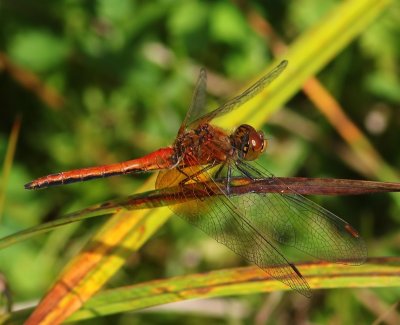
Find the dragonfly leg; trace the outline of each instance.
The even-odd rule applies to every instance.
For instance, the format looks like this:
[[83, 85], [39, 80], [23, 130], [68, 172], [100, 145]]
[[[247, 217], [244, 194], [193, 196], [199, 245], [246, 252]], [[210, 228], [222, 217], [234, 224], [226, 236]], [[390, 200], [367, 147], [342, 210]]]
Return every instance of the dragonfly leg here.
[[232, 176], [232, 167], [229, 163], [228, 166], [227, 176], [225, 180], [225, 186], [227, 195], [229, 195], [231, 191], [231, 187], [230, 187]]
[[184, 172], [182, 168], [178, 166], [177, 168], [176, 166], [176, 170], [178, 171], [185, 176], [187, 177], [178, 183], [180, 184], [178, 185], [182, 185], [187, 182], [190, 178], [190, 176], [186, 173]]
[[177, 170], [182, 174], [186, 176], [186, 178], [180, 181], [179, 184], [180, 185], [184, 185], [190, 181], [196, 181], [196, 177], [201, 174], [212, 168], [217, 164], [215, 163], [211, 163], [213, 164], [208, 165], [194, 173], [190, 175], [189, 175], [179, 167], [177, 167]]
[[225, 162], [224, 164], [220, 164], [222, 165], [220, 166], [215, 174], [214, 178], [218, 181], [220, 177], [224, 167], [226, 166]]
[[231, 191], [230, 184], [231, 186], [232, 176], [232, 167], [229, 163], [225, 163], [221, 165], [215, 174], [215, 177], [216, 181], [220, 182], [221, 178], [221, 174], [224, 168], [227, 166], [227, 172], [226, 177], [223, 177], [222, 179], [225, 186], [225, 190], [227, 195], [229, 195]]
[[239, 171], [241, 172], [247, 177], [252, 180], [253, 180], [256, 178], [261, 178], [265, 177], [260, 171], [255, 168], [250, 164], [246, 163], [243, 161], [239, 159], [235, 161], [235, 164]]
[[176, 169], [180, 172], [187, 177], [179, 182], [179, 186], [184, 187], [190, 180], [195, 181], [193, 182], [203, 185], [201, 186], [196, 186], [196, 191], [199, 191], [200, 195], [197, 197], [201, 200], [203, 200], [207, 197], [207, 193], [211, 190], [207, 184], [206, 183], [202, 183], [201, 180], [196, 179], [198, 175], [200, 175], [208, 170], [212, 168], [217, 164], [215, 162], [209, 165], [208, 165], [194, 173], [190, 175], [188, 174], [179, 167]]

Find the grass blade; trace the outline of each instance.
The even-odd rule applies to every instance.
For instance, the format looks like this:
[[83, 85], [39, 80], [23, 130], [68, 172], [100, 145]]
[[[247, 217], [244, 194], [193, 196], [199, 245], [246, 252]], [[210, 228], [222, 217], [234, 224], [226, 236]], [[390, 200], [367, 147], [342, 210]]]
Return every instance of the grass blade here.
[[[100, 232], [89, 244], [85, 250], [71, 262], [68, 268], [41, 302], [28, 320], [26, 324], [50, 323], [54, 324], [62, 322], [78, 309], [94, 294], [101, 288], [104, 284], [122, 265], [127, 257], [136, 250], [167, 220], [170, 214], [165, 208], [150, 211], [119, 212], [111, 218]], [[341, 3], [334, 11], [322, 19], [320, 23], [306, 33], [293, 44], [285, 57], [290, 62], [288, 68], [283, 75], [279, 78], [265, 91], [235, 113], [222, 117], [223, 125], [230, 126], [245, 122], [260, 126], [262, 121], [298, 91], [302, 83], [321, 68], [353, 39], [367, 27], [390, 2], [389, 0], [354, 0]]]

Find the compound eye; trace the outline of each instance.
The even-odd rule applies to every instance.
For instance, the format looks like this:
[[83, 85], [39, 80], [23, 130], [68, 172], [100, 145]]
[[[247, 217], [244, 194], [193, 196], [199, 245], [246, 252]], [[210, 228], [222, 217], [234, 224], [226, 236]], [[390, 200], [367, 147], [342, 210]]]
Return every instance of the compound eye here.
[[249, 135], [248, 144], [245, 145], [249, 147], [248, 148], [247, 152], [245, 152], [245, 159], [248, 160], [253, 160], [257, 158], [263, 152], [265, 144], [264, 143], [264, 137], [262, 132], [256, 132], [254, 129], [249, 132], [248, 137]]
[[264, 135], [262, 131], [260, 131], [258, 132], [259, 138], [263, 140], [262, 143], [261, 149], [260, 152], [262, 153], [267, 149], [268, 145], [268, 140], [264, 139]]
[[264, 135], [262, 131], [256, 131], [253, 127], [249, 125], [244, 124], [239, 126], [231, 136], [232, 145], [238, 150], [240, 157], [244, 159], [249, 161], [257, 159], [261, 153], [265, 150], [267, 142], [264, 139]]
[[260, 152], [262, 153], [265, 152], [266, 148], [267, 150], [268, 144], [268, 140], [265, 140], [264, 139], [263, 144], [262, 148]]

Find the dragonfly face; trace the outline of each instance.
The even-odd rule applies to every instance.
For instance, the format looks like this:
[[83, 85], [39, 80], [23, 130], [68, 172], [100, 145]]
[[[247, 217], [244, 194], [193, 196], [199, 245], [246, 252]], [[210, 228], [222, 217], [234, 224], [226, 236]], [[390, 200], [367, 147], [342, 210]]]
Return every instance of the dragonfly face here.
[[257, 159], [265, 150], [267, 146], [267, 140], [264, 139], [264, 135], [262, 131], [256, 131], [251, 125], [243, 124], [238, 127], [231, 136], [231, 140], [233, 147], [237, 149], [239, 157], [245, 160], [251, 161]]

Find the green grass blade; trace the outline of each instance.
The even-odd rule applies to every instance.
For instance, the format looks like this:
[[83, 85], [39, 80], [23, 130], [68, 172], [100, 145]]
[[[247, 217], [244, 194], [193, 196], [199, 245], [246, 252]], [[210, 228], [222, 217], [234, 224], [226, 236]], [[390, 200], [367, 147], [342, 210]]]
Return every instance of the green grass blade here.
[[[184, 300], [235, 295], [241, 295], [290, 289], [281, 282], [273, 279], [256, 267], [248, 267], [223, 270], [200, 274], [195, 274], [162, 280], [153, 281], [132, 286], [106, 291], [95, 296], [79, 311], [74, 314], [69, 320], [78, 320], [110, 314], [136, 310], [148, 307]], [[400, 279], [397, 275], [400, 271], [400, 258], [378, 258], [369, 260], [366, 264], [356, 267], [327, 263], [313, 263], [300, 265], [299, 268], [309, 283], [312, 289], [345, 288], [400, 287]]]
[[[281, 290], [291, 290], [281, 282], [273, 279], [260, 269], [256, 267], [243, 267], [175, 277], [166, 279], [152, 281], [115, 289], [107, 290], [96, 295], [86, 303], [83, 307], [68, 318], [68, 322], [94, 318], [118, 313], [129, 312], [164, 304], [193, 299], [203, 299], [235, 295], [243, 295]], [[400, 271], [400, 258], [390, 257], [370, 258], [363, 266], [350, 266], [331, 263], [318, 262], [299, 264], [299, 269], [310, 285], [311, 289], [354, 288], [388, 288], [400, 287], [400, 279], [398, 275]], [[13, 314], [11, 321], [21, 321], [30, 310], [24, 310]]]

